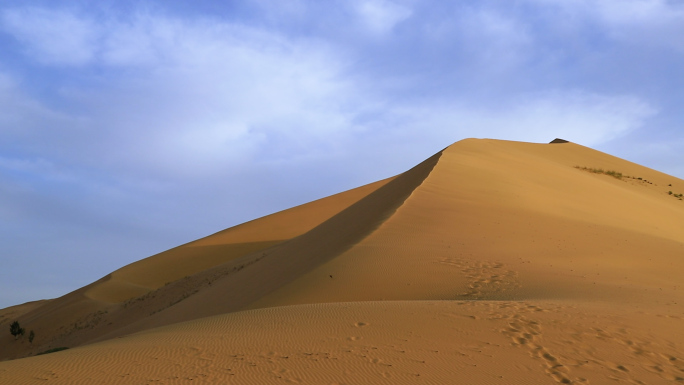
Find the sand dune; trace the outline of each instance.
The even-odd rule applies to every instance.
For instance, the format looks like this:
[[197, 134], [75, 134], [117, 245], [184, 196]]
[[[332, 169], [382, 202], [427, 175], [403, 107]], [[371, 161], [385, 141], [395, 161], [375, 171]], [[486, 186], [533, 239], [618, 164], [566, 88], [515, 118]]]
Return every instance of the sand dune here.
[[541, 144], [471, 139], [460, 141], [403, 174], [237, 226], [127, 266], [94, 283], [61, 298], [0, 311], [0, 325], [16, 319], [37, 333], [34, 344], [0, 335], [0, 358], [26, 357], [57, 346], [71, 347], [66, 351], [0, 363], [0, 383], [178, 383], [228, 380], [232, 383], [518, 383], [661, 383], [684, 380], [684, 295], [681, 283], [684, 275], [684, 202], [674, 195], [684, 191], [684, 180], [572, 143]]

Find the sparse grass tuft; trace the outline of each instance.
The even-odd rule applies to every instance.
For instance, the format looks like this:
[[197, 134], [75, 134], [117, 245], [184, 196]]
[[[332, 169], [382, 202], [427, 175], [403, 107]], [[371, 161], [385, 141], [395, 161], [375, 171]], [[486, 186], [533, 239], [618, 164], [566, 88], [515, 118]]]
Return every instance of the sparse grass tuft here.
[[593, 173], [599, 174], [603, 174], [611, 176], [617, 179], [622, 179], [623, 177], [623, 173], [612, 170], [604, 170], [600, 168], [591, 168], [585, 167], [575, 166], [575, 168]]
[[669, 192], [668, 190], [668, 195], [673, 196], [673, 197], [678, 199], [683, 201], [684, 195], [683, 193], [676, 194], [678, 193], [674, 193], [670, 190]]
[[[637, 181], [642, 184], [657, 185], [652, 182], [641, 177], [630, 176], [628, 175], [624, 175], [620, 172], [615, 171], [611, 170], [604, 170], [600, 168], [593, 168], [577, 166], [574, 166], [574, 168], [585, 171], [598, 174], [602, 174], [611, 176], [617, 179], [623, 180], [623, 178], [630, 179]], [[666, 193], [669, 195], [680, 200], [684, 200], [684, 193], [675, 193], [671, 190]], [[672, 186], [672, 183], [667, 186]]]

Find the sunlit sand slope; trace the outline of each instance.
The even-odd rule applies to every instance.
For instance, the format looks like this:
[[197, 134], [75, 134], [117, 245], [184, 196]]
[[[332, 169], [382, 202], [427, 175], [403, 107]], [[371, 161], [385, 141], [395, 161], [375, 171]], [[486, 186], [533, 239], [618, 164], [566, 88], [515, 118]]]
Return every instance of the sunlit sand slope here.
[[[446, 149], [431, 173], [394, 214], [374, 232], [337, 257], [249, 306], [253, 308], [303, 303], [394, 299], [540, 299], [565, 298], [609, 301], [650, 302], [681, 297], [684, 272], [684, 203], [666, 192], [678, 188], [684, 191], [684, 181], [575, 144], [536, 144], [487, 140], [463, 140]], [[623, 172], [622, 179], [577, 169], [574, 165]]]

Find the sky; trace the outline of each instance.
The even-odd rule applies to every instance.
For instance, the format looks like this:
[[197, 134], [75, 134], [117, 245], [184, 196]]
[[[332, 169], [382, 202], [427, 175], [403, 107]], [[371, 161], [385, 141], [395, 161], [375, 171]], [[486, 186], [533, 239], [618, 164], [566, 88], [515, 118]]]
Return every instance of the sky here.
[[98, 279], [124, 265], [246, 221], [403, 172], [452, 143], [469, 137], [502, 139], [545, 143], [558, 136], [684, 179], [684, 9], [684, 0], [488, 0], [466, 1], [410, 0], [239, 0], [59, 1], [3, 0], [0, 9], [0, 308], [38, 299], [58, 297]]

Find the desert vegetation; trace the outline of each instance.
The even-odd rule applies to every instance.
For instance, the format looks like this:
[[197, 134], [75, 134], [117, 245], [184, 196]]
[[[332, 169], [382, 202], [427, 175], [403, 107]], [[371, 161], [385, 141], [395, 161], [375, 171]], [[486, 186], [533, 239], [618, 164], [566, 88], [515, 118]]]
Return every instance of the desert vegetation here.
[[668, 195], [673, 196], [675, 198], [680, 199], [678, 200], [683, 200], [684, 194], [682, 193], [673, 193], [672, 191], [668, 191]]
[[10, 332], [15, 338], [16, 340], [19, 336], [23, 336], [25, 333], [25, 329], [21, 327], [18, 321], [14, 321], [14, 322], [10, 324]]
[[641, 183], [653, 185], [654, 183], [642, 177], [639, 177], [626, 175], [621, 172], [616, 171], [612, 170], [605, 170], [601, 168], [596, 168], [581, 166], [574, 166], [575, 168], [580, 170], [589, 172], [591, 173], [608, 175], [620, 180], [631, 179], [637, 181]]
[[[654, 185], [652, 184], [654, 183], [642, 177], [638, 177], [626, 175], [620, 172], [612, 170], [605, 170], [601, 168], [596, 168], [581, 166], [573, 166], [577, 169], [591, 173], [608, 175], [620, 180], [627, 179], [631, 179], [642, 183]], [[667, 194], [679, 200], [684, 200], [684, 193], [675, 193], [671, 190], [667, 192]], [[671, 187], [672, 183], [667, 186]]]
[[622, 179], [623, 177], [623, 173], [612, 170], [604, 170], [601, 168], [594, 168], [575, 166], [575, 168], [585, 171], [598, 174], [603, 174], [611, 176], [617, 179]]
[[[24, 336], [26, 331], [25, 328], [21, 327], [20, 323], [17, 321], [15, 321], [10, 324], [10, 334], [16, 338], [14, 339], [18, 339], [21, 335], [22, 337]], [[28, 336], [28, 340], [32, 345], [34, 338], [35, 340], [35, 332], [31, 329]]]

